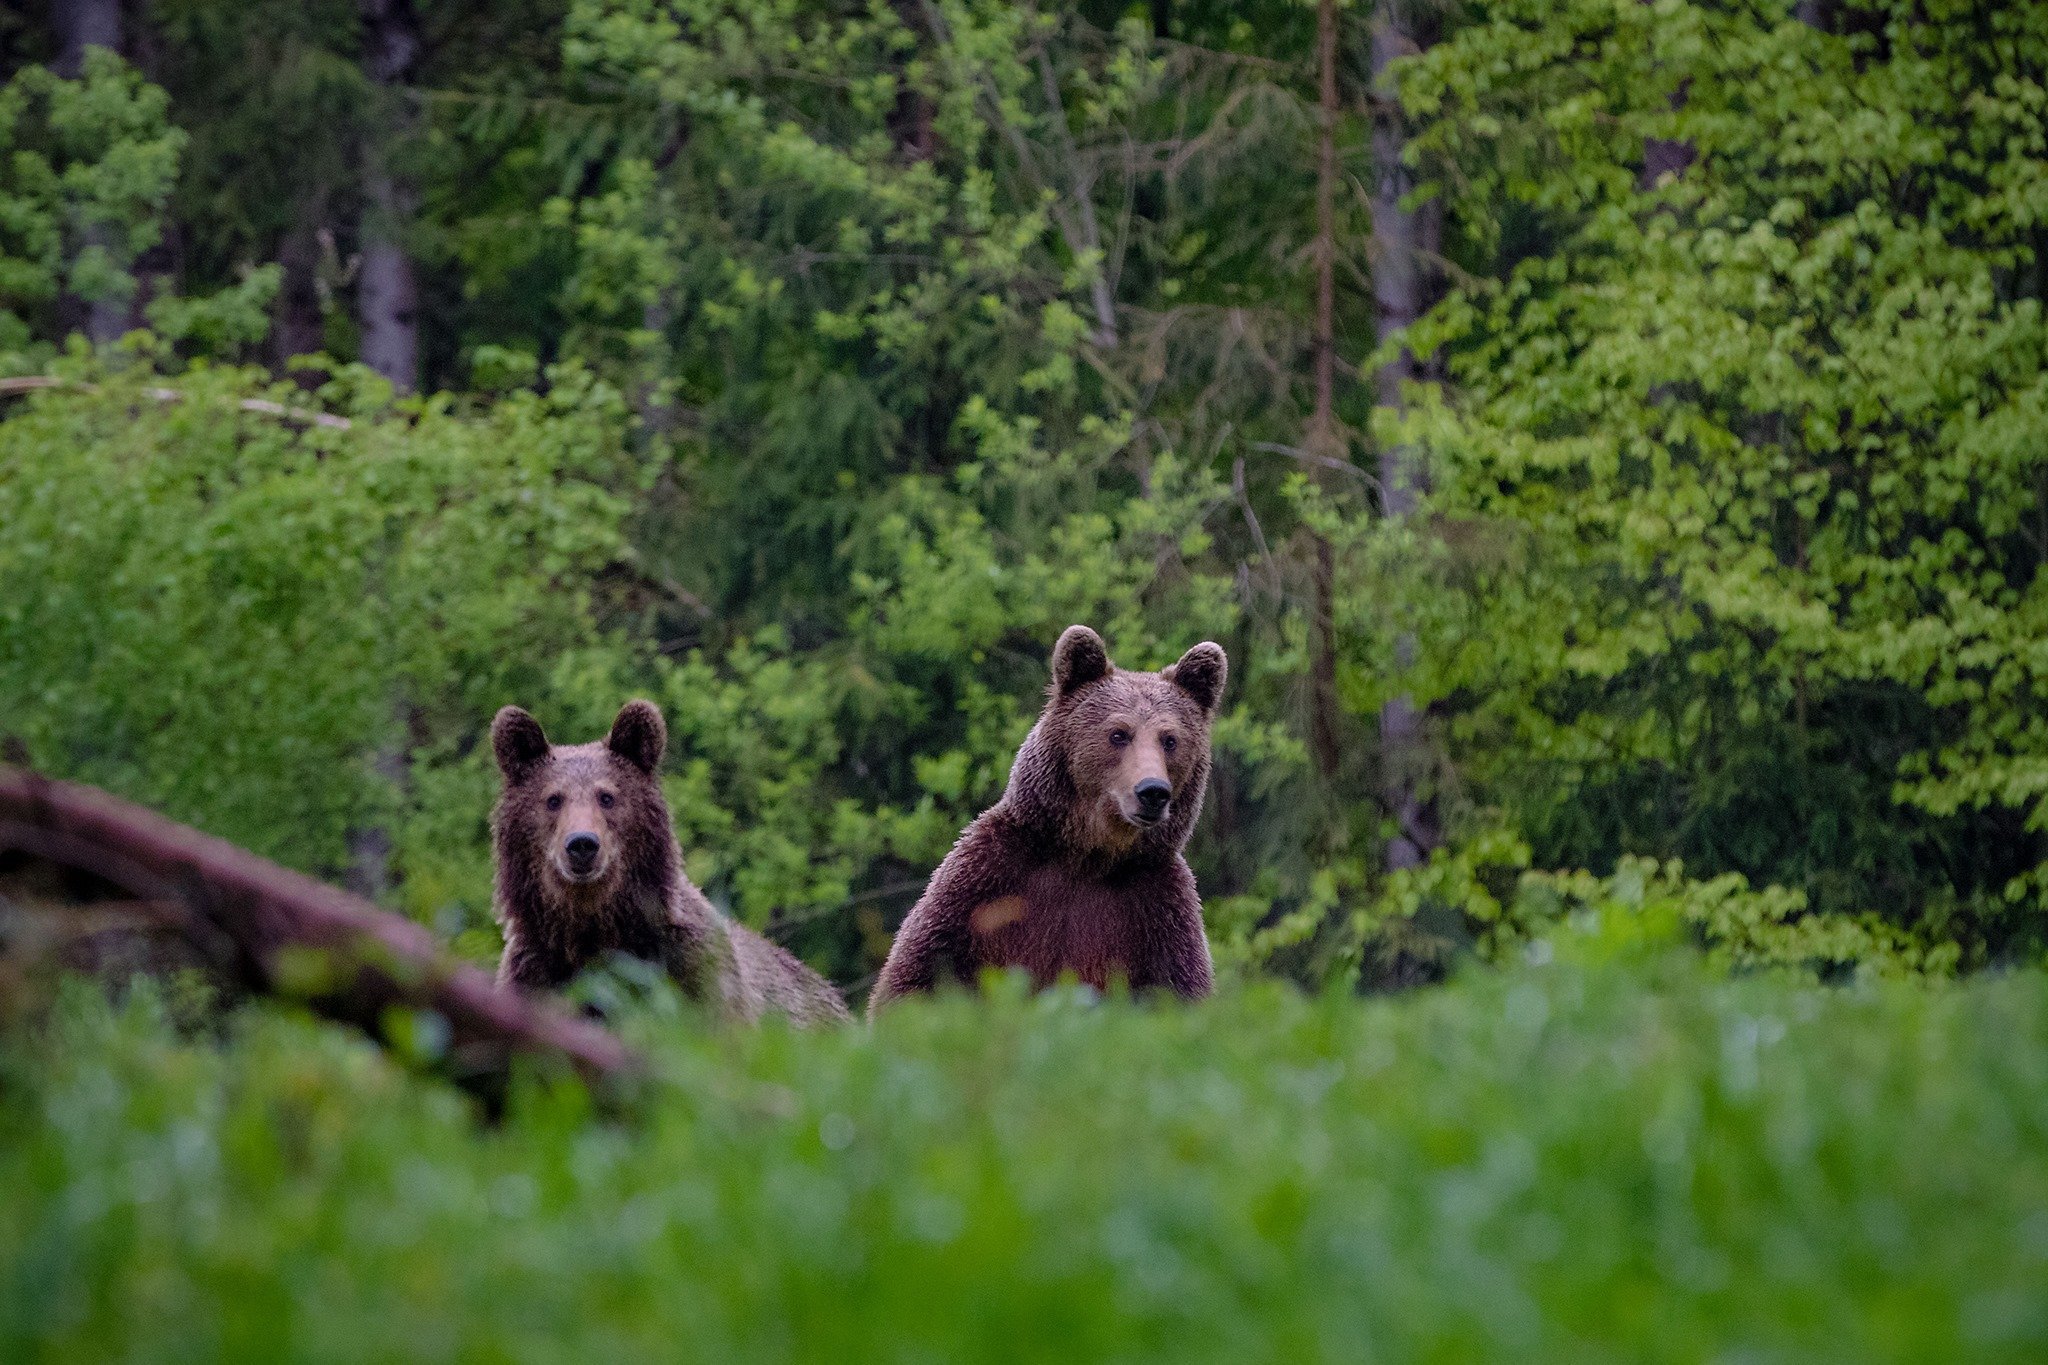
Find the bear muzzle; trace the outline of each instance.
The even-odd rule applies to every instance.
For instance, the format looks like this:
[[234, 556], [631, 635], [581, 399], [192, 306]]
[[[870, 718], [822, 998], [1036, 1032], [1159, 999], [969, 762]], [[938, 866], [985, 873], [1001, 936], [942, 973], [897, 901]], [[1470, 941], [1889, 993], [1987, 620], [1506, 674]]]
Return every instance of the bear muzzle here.
[[1126, 817], [1136, 824], [1147, 827], [1155, 825], [1165, 818], [1171, 801], [1172, 791], [1170, 784], [1158, 778], [1148, 778], [1137, 783], [1132, 792], [1134, 808], [1125, 810]]
[[604, 871], [602, 842], [596, 834], [586, 831], [579, 831], [568, 836], [562, 843], [559, 870], [565, 879], [573, 883], [585, 883], [599, 879]]

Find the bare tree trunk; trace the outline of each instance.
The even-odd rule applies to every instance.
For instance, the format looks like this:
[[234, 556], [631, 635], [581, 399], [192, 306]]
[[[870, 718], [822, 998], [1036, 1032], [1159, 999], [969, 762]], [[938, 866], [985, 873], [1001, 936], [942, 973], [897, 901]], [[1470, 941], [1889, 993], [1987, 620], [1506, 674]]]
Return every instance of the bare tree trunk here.
[[81, 72], [85, 47], [100, 46], [118, 54], [123, 50], [123, 25], [120, 0], [56, 0], [53, 9], [61, 47], [56, 69], [57, 74], [67, 79], [75, 79]]
[[405, 248], [393, 239], [411, 215], [415, 204], [409, 192], [389, 176], [372, 172], [365, 181], [370, 217], [365, 223], [358, 280], [358, 302], [361, 361], [389, 380], [401, 392], [415, 392], [419, 384], [417, 321], [418, 295], [414, 263]]
[[[1381, 0], [1373, 21], [1371, 67], [1379, 115], [1374, 134], [1376, 178], [1373, 202], [1375, 256], [1372, 273], [1380, 337], [1387, 338], [1413, 325], [1428, 305], [1432, 264], [1440, 254], [1442, 212], [1435, 201], [1415, 208], [1401, 202], [1413, 188], [1413, 177], [1401, 159], [1407, 138], [1387, 68], [1398, 58], [1421, 50], [1422, 43], [1397, 0]], [[1420, 866], [1442, 841], [1432, 783], [1433, 760], [1421, 714], [1410, 699], [1398, 696], [1382, 705], [1379, 722], [1384, 798], [1397, 826], [1385, 853], [1390, 871]], [[1390, 445], [1380, 453], [1383, 513], [1391, 519], [1413, 515], [1425, 490], [1425, 476], [1413, 449]], [[1404, 345], [1376, 374], [1378, 403], [1398, 411], [1405, 407], [1404, 385], [1423, 377], [1414, 354]], [[1396, 666], [1412, 665], [1416, 642], [1405, 634], [1396, 645]]]
[[410, 0], [358, 0], [365, 27], [365, 68], [373, 83], [386, 92], [385, 108], [393, 112], [365, 149], [363, 173], [364, 206], [357, 291], [361, 360], [405, 393], [419, 388], [418, 289], [415, 263], [400, 240], [417, 212], [417, 194], [390, 167], [390, 153], [406, 120], [396, 114], [404, 97], [401, 88], [410, 80], [420, 53], [419, 25]]
[[[101, 47], [118, 55], [124, 53], [124, 30], [121, 0], [57, 0], [53, 13], [61, 45], [55, 72], [66, 79], [76, 79], [83, 74], [85, 52], [88, 47]], [[72, 300], [67, 308], [96, 346], [117, 341], [127, 331], [130, 319], [130, 299], [105, 297], [89, 301]], [[101, 225], [89, 225], [82, 234], [81, 247], [106, 249], [112, 245], [111, 233]]]
[[[1335, 0], [1319, 0], [1317, 14], [1317, 55], [1319, 78], [1318, 168], [1315, 205], [1316, 231], [1313, 247], [1315, 314], [1313, 345], [1313, 407], [1307, 445], [1318, 459], [1318, 478], [1328, 483], [1321, 460], [1344, 457], [1334, 415], [1335, 353], [1334, 320], [1336, 150], [1338, 17]], [[1336, 671], [1334, 600], [1335, 557], [1326, 537], [1315, 537], [1313, 641], [1311, 663], [1311, 749], [1320, 775], [1326, 780], [1336, 777], [1341, 760]]]

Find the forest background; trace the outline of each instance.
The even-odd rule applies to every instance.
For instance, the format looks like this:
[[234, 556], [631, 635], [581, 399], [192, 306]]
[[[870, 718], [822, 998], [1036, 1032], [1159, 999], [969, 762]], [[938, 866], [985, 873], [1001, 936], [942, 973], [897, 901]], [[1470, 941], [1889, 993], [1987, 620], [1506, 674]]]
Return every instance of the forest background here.
[[563, 740], [594, 737], [628, 695], [658, 700], [675, 737], [664, 779], [696, 881], [857, 994], [956, 831], [999, 792], [1062, 626], [1090, 622], [1125, 666], [1156, 667], [1204, 637], [1226, 645], [1233, 675], [1193, 859], [1223, 972], [1377, 988], [1437, 979], [1460, 958], [1497, 959], [1568, 916], [1701, 944], [1717, 962], [1841, 974], [1956, 971], [2039, 959], [2048, 922], [2048, 583], [2048, 6], [1982, 3], [990, 3], [985, 0], [64, 0], [0, 13], [0, 727], [36, 767], [100, 784], [400, 909], [489, 960], [489, 716], [516, 700]]

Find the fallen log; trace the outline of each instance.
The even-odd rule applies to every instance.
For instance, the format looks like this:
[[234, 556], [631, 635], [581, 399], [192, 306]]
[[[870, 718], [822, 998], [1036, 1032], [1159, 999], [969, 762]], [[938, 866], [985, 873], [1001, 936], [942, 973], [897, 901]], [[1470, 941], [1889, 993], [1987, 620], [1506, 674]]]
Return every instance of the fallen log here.
[[[244, 398], [236, 401], [240, 410], [279, 418], [288, 421], [347, 431], [353, 425], [350, 419], [295, 405], [287, 405], [269, 399]], [[73, 388], [93, 393], [98, 386], [52, 376], [36, 375], [0, 378], [0, 399], [50, 389]], [[159, 403], [175, 403], [183, 400], [184, 394], [180, 390], [159, 386], [147, 386], [142, 391], [145, 396]]]
[[340, 890], [100, 790], [0, 764], [0, 870], [39, 872], [46, 887], [54, 876], [68, 883], [69, 913], [125, 916], [174, 933], [217, 971], [254, 990], [284, 995], [357, 1027], [489, 1095], [500, 1093], [515, 1056], [564, 1061], [588, 1082], [608, 1082], [639, 1073], [640, 1059], [607, 1031], [541, 1000], [500, 986], [480, 968], [452, 958], [423, 927]]

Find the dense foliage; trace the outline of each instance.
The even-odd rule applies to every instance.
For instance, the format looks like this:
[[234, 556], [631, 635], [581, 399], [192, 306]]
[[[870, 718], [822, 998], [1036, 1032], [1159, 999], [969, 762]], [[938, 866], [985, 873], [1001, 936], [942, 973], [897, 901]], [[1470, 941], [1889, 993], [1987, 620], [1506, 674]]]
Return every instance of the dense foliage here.
[[[1470, 539], [1432, 562], [1459, 582], [1420, 659], [1433, 694], [1458, 695], [1468, 772], [1505, 799], [1546, 858], [1579, 864], [1621, 845], [1785, 883], [1824, 909], [1866, 913], [1975, 962], [2041, 943], [2043, 622], [2048, 280], [2039, 251], [2048, 151], [2041, 124], [2048, 13], [2036, 5], [1862, 15], [1838, 38], [1765, 8], [1674, 8], [1617, 22], [1611, 5], [1502, 7], [1408, 72], [1406, 90], [1431, 117], [1421, 154], [1465, 169], [1465, 195], [1505, 208], [1461, 217], [1472, 233], [1540, 232], [1556, 245], [1448, 298], [1421, 330], [1449, 357], [1445, 393], [1410, 429], [1437, 457], [1441, 509]], [[1619, 154], [1646, 136], [1683, 141], [1697, 160], [1644, 193]]]
[[[103, 782], [407, 909], [487, 955], [484, 725], [509, 700], [580, 736], [631, 693], [659, 699], [677, 736], [667, 780], [693, 873], [720, 901], [856, 986], [959, 826], [997, 793], [1064, 624], [1093, 623], [1122, 663], [1154, 666], [1208, 636], [1233, 659], [1216, 775], [1192, 853], [1224, 967], [1380, 983], [1426, 979], [1462, 950], [1495, 956], [1589, 896], [1669, 902], [1726, 961], [1944, 969], [2036, 958], [2042, 942], [2040, 567], [2045, 17], [2040, 5], [1492, 4], [1325, 7], [1333, 79], [1318, 88], [1317, 6], [580, 0], [401, 6], [158, 0], [128, 9], [127, 63], [96, 48], [62, 81], [53, 31], [9, 21], [0, 41], [0, 367], [67, 382], [0, 405], [0, 609], [0, 725], [48, 769]], [[371, 239], [397, 234], [418, 277], [418, 370], [389, 391], [350, 367]], [[1386, 842], [1402, 796], [1429, 807], [1443, 843], [1430, 867], [1389, 873]], [[1379, 744], [1381, 708], [1404, 696], [1424, 709], [1419, 754]], [[1400, 370], [1391, 291], [1402, 269], [1430, 282]], [[84, 354], [80, 319], [114, 308], [151, 333]], [[371, 11], [403, 14], [411, 57], [388, 70]], [[1317, 375], [1325, 262], [1333, 382]], [[1390, 469], [1429, 495], [1412, 515], [1388, 494]], [[1393, 258], [1399, 205], [1421, 236]]]
[[346, 1035], [264, 1010], [239, 1016], [221, 1042], [176, 1039], [147, 995], [116, 1009], [81, 991], [0, 1059], [0, 1348], [10, 1359], [682, 1356], [705, 1360], [1328, 1359], [2039, 1359], [2048, 1336], [2048, 982], [2035, 975], [1849, 990], [1714, 980], [1675, 960], [1656, 972], [1531, 967], [1378, 1002], [1256, 989], [1188, 1011], [1008, 993], [891, 1013], [874, 1032], [706, 1034], [649, 1021], [664, 1079], [607, 1120], [576, 1089], [530, 1086], [498, 1127], [480, 1130], [460, 1100]]

